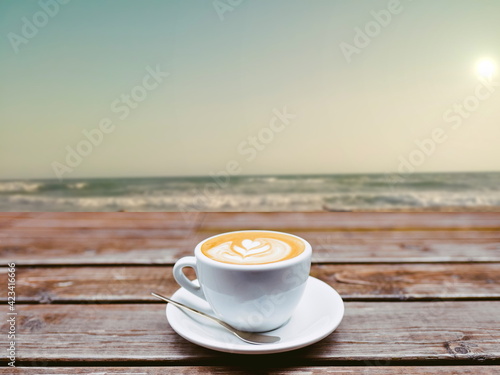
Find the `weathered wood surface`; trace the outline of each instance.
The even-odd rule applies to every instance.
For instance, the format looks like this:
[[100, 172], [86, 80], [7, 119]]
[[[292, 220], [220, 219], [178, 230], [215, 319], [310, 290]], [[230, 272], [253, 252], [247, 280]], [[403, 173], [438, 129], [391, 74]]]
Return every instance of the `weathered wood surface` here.
[[[198, 227], [202, 230], [230, 230], [256, 228], [272, 229], [299, 228], [311, 230], [339, 228], [344, 229], [407, 229], [416, 228], [432, 230], [437, 228], [468, 229], [476, 228], [483, 229], [498, 229], [500, 225], [500, 215], [496, 213], [355, 213], [349, 212], [337, 213], [333, 212], [277, 213], [172, 213], [106, 213], [65, 213], [0, 213], [0, 227], [6, 228], [23, 226], [38, 227], [62, 227], [66, 226], [95, 227], [123, 227], [127, 221], [129, 224], [143, 222], [145, 227], [154, 228], [164, 228], [168, 225], [184, 228], [194, 228]], [[137, 228], [137, 223], [132, 225]]]
[[260, 228], [289, 231], [305, 238], [313, 245], [315, 262], [351, 263], [410, 262], [500, 262], [500, 214], [484, 213], [383, 214], [339, 213], [157, 213], [47, 213], [12, 214], [2, 213], [0, 217], [0, 262], [14, 262], [20, 265], [121, 264], [172, 264], [182, 256], [191, 255], [197, 242], [217, 233], [245, 228]]
[[203, 216], [199, 231], [216, 231], [233, 230], [254, 228], [282, 230], [286, 231], [291, 230], [298, 231], [302, 229], [313, 230], [351, 229], [372, 231], [381, 229], [402, 230], [436, 230], [447, 229], [458, 230], [467, 229], [498, 230], [500, 226], [500, 217], [498, 213], [373, 213], [352, 213], [312, 212], [298, 213], [207, 213]]
[[[265, 373], [271, 375], [317, 375], [327, 374], [358, 375], [406, 375], [410, 374], [417, 375], [497, 375], [500, 371], [500, 366], [437, 366], [417, 367], [383, 366], [374, 367], [370, 366], [364, 367], [333, 367], [324, 366], [320, 367], [310, 367], [272, 368], [266, 369]], [[168, 368], [162, 367], [71, 367], [55, 368], [57, 367], [45, 368], [41, 367], [31, 368], [20, 368], [16, 370], [8, 368], [0, 369], [0, 375], [10, 375], [14, 373], [21, 373], [25, 375], [148, 375], [183, 374], [189, 375], [194, 374], [249, 374], [248, 368], [236, 367], [222, 367], [208, 366], [204, 367], [182, 366], [173, 366]]]
[[[416, 374], [497, 374], [500, 366], [475, 366], [500, 364], [500, 213], [141, 213], [0, 213], [0, 260], [5, 264], [11, 260], [17, 263], [17, 308], [19, 312], [17, 330], [18, 365], [37, 366], [42, 368], [0, 369], [0, 374], [24, 373], [28, 375], [97, 374], [143, 375], [170, 373], [247, 373], [247, 366], [263, 367], [269, 373]], [[171, 295], [178, 287], [171, 275], [171, 265], [182, 256], [191, 255], [196, 243], [209, 236], [226, 231], [257, 228], [288, 231], [306, 238], [314, 247], [312, 275], [328, 283], [338, 290], [346, 301], [346, 316], [336, 332], [312, 346], [291, 352], [265, 356], [245, 356], [224, 354], [199, 347], [179, 337], [170, 327], [165, 317], [164, 306], [148, 295], [152, 289]], [[5, 267], [0, 272], [0, 283], [6, 284]], [[470, 365], [465, 367], [447, 366], [420, 367], [430, 365]], [[7, 322], [2, 320], [0, 330], [7, 332]], [[6, 347], [7, 336], [0, 337], [0, 345]], [[274, 370], [268, 371], [266, 363], [273, 363]], [[0, 289], [0, 298], [5, 300], [5, 291]]]
[[[329, 265], [320, 265], [316, 264], [312, 266], [311, 275], [326, 282], [337, 290], [345, 300], [367, 299], [374, 300], [438, 299], [485, 299], [500, 298], [500, 264], [429, 264]], [[38, 267], [17, 269], [17, 284], [18, 302], [32, 302], [47, 303], [60, 301], [71, 302], [86, 301], [131, 302], [158, 301], [150, 295], [150, 291], [156, 291], [169, 295], [173, 294], [179, 287], [172, 276], [172, 266], [104, 267]], [[0, 285], [7, 285], [7, 269], [3, 267], [0, 271]], [[7, 289], [0, 291], [0, 298], [6, 302]]]
[[[335, 332], [323, 340], [308, 347], [291, 352], [265, 356], [277, 366], [327, 364], [349, 362], [373, 366], [373, 361], [387, 361], [396, 366], [398, 361], [417, 361], [448, 360], [452, 364], [453, 360], [460, 360], [466, 364], [492, 363], [500, 357], [500, 301], [482, 301], [478, 302], [408, 302], [404, 303], [384, 302], [347, 302], [344, 320]], [[41, 359], [61, 365], [66, 361], [83, 364], [106, 362], [109, 366], [116, 362], [123, 363], [164, 364], [221, 365], [249, 363], [257, 360], [254, 356], [232, 355], [217, 352], [199, 347], [179, 337], [170, 327], [165, 317], [165, 306], [153, 304], [95, 304], [69, 305], [20, 305], [18, 311], [18, 361], [25, 364], [35, 363]], [[1, 331], [6, 332], [8, 322], [1, 322]], [[5, 347], [6, 334], [0, 340], [0, 344]]]
[[22, 227], [39, 228], [62, 228], [66, 227], [81, 228], [161, 228], [193, 229], [200, 225], [202, 219], [205, 214], [201, 213], [152, 212], [144, 213], [114, 212], [104, 212], [100, 213], [88, 212], [75, 213], [65, 212], [34, 212], [32, 213], [0, 213], [0, 228], [18, 228]]
[[[217, 232], [198, 232], [193, 229], [158, 229], [117, 227], [111, 228], [35, 228], [26, 226], [15, 229], [9, 228], [0, 228], [0, 261], [5, 263], [13, 261], [21, 265], [120, 264], [172, 264], [182, 256], [191, 255], [198, 242]], [[318, 262], [350, 263], [413, 262], [500, 262], [500, 230], [477, 231], [464, 229], [459, 231], [442, 230], [438, 231], [415, 230], [409, 231], [380, 230], [374, 231], [298, 231], [294, 233], [307, 239], [313, 245], [313, 261]]]

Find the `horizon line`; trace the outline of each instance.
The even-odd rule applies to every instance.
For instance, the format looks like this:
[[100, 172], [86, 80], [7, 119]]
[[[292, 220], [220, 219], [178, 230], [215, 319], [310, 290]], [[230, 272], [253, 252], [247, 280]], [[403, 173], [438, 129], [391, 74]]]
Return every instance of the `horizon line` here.
[[[214, 176], [210, 175], [167, 175], [161, 176], [157, 175], [155, 176], [115, 176], [105, 177], [101, 176], [97, 177], [70, 177], [62, 179], [52, 178], [0, 178], [0, 182], [5, 181], [28, 181], [39, 180], [58, 181], [62, 182], [66, 180], [80, 180], [84, 179], [88, 180], [107, 179], [180, 179], [184, 178], [189, 179], [193, 179], [210, 178]], [[399, 175], [402, 173], [394, 172], [354, 172], [350, 173], [317, 173], [279, 174], [248, 174], [230, 175], [230, 177], [296, 177], [300, 176], [307, 177], [342, 176], [369, 175]], [[500, 170], [489, 170], [485, 171], [438, 171], [416, 172], [402, 175], [408, 175], [408, 177], [412, 175], [437, 174], [464, 174], [487, 173], [500, 173]]]

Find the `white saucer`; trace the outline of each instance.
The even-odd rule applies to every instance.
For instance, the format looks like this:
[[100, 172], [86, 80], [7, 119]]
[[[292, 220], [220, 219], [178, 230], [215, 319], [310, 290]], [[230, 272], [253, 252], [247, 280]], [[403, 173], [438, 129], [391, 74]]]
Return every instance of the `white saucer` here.
[[[172, 328], [181, 336], [191, 342], [207, 348], [223, 352], [247, 354], [265, 354], [282, 352], [301, 348], [314, 343], [326, 337], [338, 327], [344, 315], [344, 304], [339, 294], [327, 284], [313, 277], [309, 277], [304, 294], [291, 319], [283, 326], [266, 334], [281, 336], [279, 343], [256, 345], [245, 343], [217, 324], [210, 321], [210, 320], [180, 309], [170, 304], [166, 308], [166, 316]], [[215, 315], [207, 302], [195, 296], [181, 287], [171, 298], [206, 313]]]

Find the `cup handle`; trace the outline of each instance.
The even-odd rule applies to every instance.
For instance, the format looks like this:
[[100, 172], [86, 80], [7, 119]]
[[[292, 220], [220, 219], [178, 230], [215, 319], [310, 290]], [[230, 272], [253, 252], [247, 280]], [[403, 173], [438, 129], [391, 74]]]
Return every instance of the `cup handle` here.
[[198, 280], [192, 281], [187, 278], [183, 271], [183, 268], [188, 267], [193, 268], [198, 276], [198, 273], [196, 265], [196, 258], [192, 256], [188, 256], [180, 259], [176, 262], [173, 268], [173, 275], [178, 284], [196, 296], [206, 300], [203, 292]]

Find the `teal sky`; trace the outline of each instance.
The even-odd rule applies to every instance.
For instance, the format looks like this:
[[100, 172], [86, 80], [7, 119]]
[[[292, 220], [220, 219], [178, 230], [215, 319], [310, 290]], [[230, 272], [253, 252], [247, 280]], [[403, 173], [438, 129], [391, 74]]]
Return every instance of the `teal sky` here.
[[[39, 1], [5, 0], [0, 3], [0, 178], [56, 178], [54, 162], [67, 166], [62, 178], [132, 176], [208, 175], [225, 169], [229, 160], [237, 161], [240, 174], [382, 173], [401, 171], [402, 160], [412, 164], [415, 172], [442, 171], [500, 171], [500, 87], [494, 85], [497, 75], [487, 68], [500, 62], [500, 1], [427, 0], [403, 1], [384, 27], [373, 14], [388, 14], [388, 1], [262, 0], [226, 1], [164, 0], [73, 0], [64, 5], [52, 0]], [[82, 131], [93, 132], [103, 119], [111, 121], [112, 132], [104, 134], [98, 145], [71, 167], [67, 164], [68, 149], [76, 150], [82, 141], [90, 145]], [[425, 155], [416, 143], [439, 133], [439, 138]], [[356, 47], [355, 38], [359, 30], [374, 33], [366, 46]], [[142, 99], [125, 115], [123, 94]], [[477, 64], [483, 60], [482, 80], [493, 80], [493, 84], [479, 88]], [[351, 45], [358, 50], [347, 58], [340, 45]], [[274, 114], [286, 110], [291, 116], [284, 123]], [[146, 77], [155, 68], [169, 77]], [[248, 140], [256, 135], [258, 146]], [[465, 106], [461, 115], [455, 105]]]

